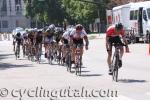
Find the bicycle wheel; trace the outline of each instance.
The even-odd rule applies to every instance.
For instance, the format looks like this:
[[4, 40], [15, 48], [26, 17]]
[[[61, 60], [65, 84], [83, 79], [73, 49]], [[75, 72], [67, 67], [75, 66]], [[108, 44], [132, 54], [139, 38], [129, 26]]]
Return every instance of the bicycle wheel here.
[[18, 55], [18, 48], [16, 48], [15, 55], [17, 61]]
[[76, 60], [75, 67], [76, 75], [79, 75], [80, 71], [79, 73], [80, 69], [80, 56], [78, 55], [76, 55]]
[[83, 56], [79, 55], [79, 75], [81, 75], [82, 62], [82, 57]]
[[15, 54], [16, 58], [16, 61], [19, 57], [20, 50], [19, 45], [17, 45]]
[[113, 73], [113, 80], [116, 82], [118, 82], [118, 65], [119, 59], [119, 55], [116, 55], [115, 57], [115, 61]]
[[26, 46], [24, 45], [22, 46], [23, 52], [23, 57], [25, 57], [26, 53], [25, 55], [26, 51]]
[[48, 60], [49, 64], [53, 65], [52, 64], [53, 57], [52, 54], [52, 50], [49, 50]]
[[114, 82], [115, 78], [115, 68], [116, 58], [115, 53], [113, 56], [111, 68], [112, 74], [112, 79]]
[[71, 72], [71, 56], [72, 55], [68, 54], [66, 60], [67, 67], [67, 71]]

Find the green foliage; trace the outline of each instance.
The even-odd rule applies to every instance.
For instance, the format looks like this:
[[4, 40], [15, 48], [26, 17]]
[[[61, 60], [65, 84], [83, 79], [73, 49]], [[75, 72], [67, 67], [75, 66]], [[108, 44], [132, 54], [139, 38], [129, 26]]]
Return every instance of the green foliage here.
[[[31, 19], [35, 19], [35, 18], [39, 20], [39, 21], [51, 23], [60, 23], [64, 21], [64, 19], [66, 19], [71, 23], [90, 23], [94, 21], [98, 16], [98, 10], [99, 8], [101, 20], [105, 20], [105, 11], [107, 3], [111, 2], [108, 0], [45, 0], [41, 1], [37, 0], [24, 0], [26, 4], [26, 15], [27, 17], [31, 17]], [[85, 2], [88, 1], [90, 2]], [[32, 2], [29, 2], [30, 1]]]
[[55, 23], [62, 22], [64, 18], [64, 12], [62, 8], [61, 7], [61, 3], [60, 1], [62, 0], [42, 0], [44, 1], [33, 0], [30, 2], [27, 1], [29, 0], [25, 0], [26, 6], [26, 15], [27, 17], [31, 17], [31, 19], [38, 19], [39, 21], [51, 23]]

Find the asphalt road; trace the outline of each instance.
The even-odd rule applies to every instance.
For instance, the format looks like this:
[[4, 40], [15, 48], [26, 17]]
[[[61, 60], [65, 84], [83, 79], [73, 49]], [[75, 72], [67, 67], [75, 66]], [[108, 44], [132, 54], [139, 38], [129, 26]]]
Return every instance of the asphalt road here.
[[130, 53], [125, 53], [123, 60], [123, 67], [119, 71], [119, 82], [117, 83], [112, 81], [112, 77], [108, 75], [108, 69], [106, 61], [107, 53], [105, 49], [105, 42], [104, 35], [90, 37], [90, 43], [89, 50], [84, 52], [83, 62], [82, 75], [77, 77], [74, 72], [70, 73], [66, 71], [66, 67], [58, 66], [57, 63], [53, 65], [49, 65], [44, 57], [42, 57], [42, 63], [38, 64], [35, 62], [28, 61], [27, 58], [22, 57], [18, 60], [15, 59], [15, 56], [12, 50], [12, 41], [8, 41], [6, 40], [0, 41], [0, 100], [150, 100], [150, 55], [148, 55], [148, 44], [134, 44], [130, 45]]

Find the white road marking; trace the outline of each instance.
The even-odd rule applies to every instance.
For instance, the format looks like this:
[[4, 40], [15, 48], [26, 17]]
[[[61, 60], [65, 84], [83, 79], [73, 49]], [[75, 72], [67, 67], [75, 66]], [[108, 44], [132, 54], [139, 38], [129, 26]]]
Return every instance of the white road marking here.
[[121, 95], [117, 97], [112, 98], [114, 97], [111, 97], [110, 100], [134, 100], [132, 99], [122, 95]]

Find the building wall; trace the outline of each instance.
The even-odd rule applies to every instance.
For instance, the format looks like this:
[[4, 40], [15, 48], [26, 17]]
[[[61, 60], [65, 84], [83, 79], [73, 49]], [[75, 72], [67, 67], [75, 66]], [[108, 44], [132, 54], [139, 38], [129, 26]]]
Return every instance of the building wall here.
[[[23, 1], [24, 0], [0, 0], [0, 25], [0, 32], [11, 32], [14, 28], [19, 27], [24, 27], [22, 28], [30, 27], [30, 20], [28, 19], [24, 16], [25, 12], [25, 5]], [[7, 3], [6, 4], [7, 10], [5, 11], [2, 10], [4, 9], [1, 9], [2, 8], [4, 7], [3, 2]], [[16, 2], [21, 1], [18, 3]]]

